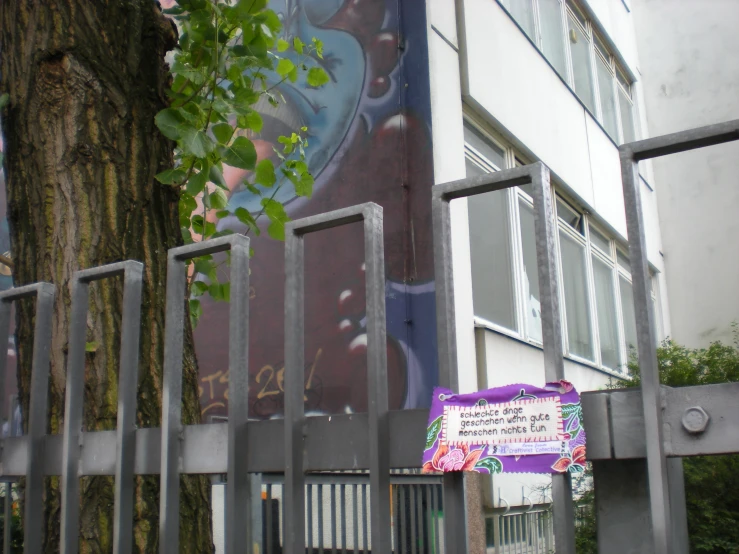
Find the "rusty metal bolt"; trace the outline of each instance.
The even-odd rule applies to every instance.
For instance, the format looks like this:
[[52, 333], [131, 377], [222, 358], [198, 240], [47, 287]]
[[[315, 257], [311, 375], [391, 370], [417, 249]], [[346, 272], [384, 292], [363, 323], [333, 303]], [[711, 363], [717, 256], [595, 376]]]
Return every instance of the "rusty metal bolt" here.
[[709, 424], [710, 416], [701, 406], [686, 408], [682, 418], [682, 425], [687, 432], [693, 434], [699, 434], [704, 432]]

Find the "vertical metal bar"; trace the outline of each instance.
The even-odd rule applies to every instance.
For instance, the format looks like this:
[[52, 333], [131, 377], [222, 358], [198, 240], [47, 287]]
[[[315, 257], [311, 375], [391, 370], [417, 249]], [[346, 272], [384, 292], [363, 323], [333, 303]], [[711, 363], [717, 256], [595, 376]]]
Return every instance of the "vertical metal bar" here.
[[249, 383], [248, 362], [249, 328], [249, 238], [236, 235], [240, 238], [231, 247], [229, 330], [229, 388], [228, 443], [225, 528], [226, 534], [226, 553], [231, 554], [245, 553], [254, 551], [254, 540], [261, 531], [250, 526], [252, 505], [251, 499], [252, 491], [245, 461], [246, 457]]
[[[10, 549], [12, 529], [12, 482], [5, 482], [4, 513], [3, 551], [3, 554], [10, 554]], [[13, 416], [15, 407], [12, 396], [8, 404], [8, 437], [14, 437]], [[7, 335], [7, 328], [5, 335], [2, 334], [2, 325], [0, 322], [0, 340]], [[0, 376], [4, 384], [5, 378], [5, 373], [3, 372]], [[0, 303], [0, 311], [5, 307], [5, 303]], [[0, 358], [4, 358], [5, 356], [0, 355]]]
[[336, 528], [337, 524], [336, 511], [336, 486], [332, 483], [330, 486], [330, 491], [331, 501], [330, 505], [331, 517], [331, 540], [332, 554], [336, 554], [337, 546], [337, 537]]
[[431, 502], [432, 524], [433, 525], [432, 532], [432, 539], [434, 547], [432, 551], [436, 554], [440, 552], [441, 547], [439, 539], [439, 520], [437, 496], [438, 494], [438, 489], [437, 485], [431, 485]]
[[10, 549], [12, 529], [12, 483], [6, 481], [5, 486], [4, 513], [3, 553], [10, 553]]
[[274, 526], [272, 508], [272, 485], [268, 484], [266, 487], [266, 550], [267, 554], [273, 554], [273, 524]]
[[72, 281], [72, 304], [71, 308], [69, 348], [66, 381], [62, 471], [61, 528], [61, 553], [76, 554], [79, 549], [79, 485], [81, 442], [84, 406], [85, 349], [89, 300], [89, 284], [93, 281], [123, 275], [123, 306], [119, 360], [115, 480], [114, 491], [114, 528], [113, 553], [118, 554], [130, 552], [132, 548], [136, 401], [138, 375], [141, 297], [143, 266], [140, 262], [127, 261], [75, 272]]
[[89, 282], [80, 279], [80, 275], [77, 271], [72, 278], [72, 300], [70, 322], [70, 330], [65, 399], [62, 472], [61, 479], [61, 554], [74, 554], [78, 553], [79, 537], [79, 462], [81, 447], [81, 437], [83, 418], [85, 349], [87, 326], [87, 316], [89, 300]]
[[318, 536], [319, 554], [324, 554], [324, 529], [323, 506], [323, 485], [319, 484], [318, 487]]
[[253, 552], [263, 552], [263, 512], [262, 489], [262, 474], [258, 473], [248, 474], [248, 479], [250, 490], [249, 511], [249, 523], [245, 533], [247, 544], [251, 543]]
[[28, 431], [29, 438], [28, 457], [26, 472], [24, 536], [24, 551], [29, 554], [41, 554], [44, 518], [38, 516], [43, 513], [44, 465], [45, 458], [44, 448], [47, 425], [48, 388], [53, 307], [55, 295], [55, 287], [47, 282], [34, 285], [36, 294], [36, 305], [29, 416]]
[[670, 500], [662, 421], [662, 407], [653, 320], [651, 297], [651, 281], [648, 269], [645, 229], [643, 218], [638, 164], [630, 149], [622, 147], [620, 151], [621, 168], [628, 237], [637, 332], [638, 358], [641, 376], [642, 403], [646, 436], [647, 464], [654, 554], [667, 554], [672, 552], [671, 545], [672, 534], [670, 515]]
[[407, 526], [406, 524], [407, 518], [405, 486], [403, 485], [399, 485], [400, 493], [400, 514], [399, 512], [401, 523], [401, 543], [400, 547], [399, 552], [407, 554]]
[[[438, 355], [439, 365], [439, 384], [454, 391], [458, 391], [457, 356], [454, 297], [453, 268], [451, 236], [451, 218], [449, 201], [439, 194], [434, 194], [432, 205], [432, 219], [434, 238], [434, 258]], [[447, 553], [468, 552], [467, 543], [464, 484], [463, 472], [450, 472], [443, 475], [444, 511], [444, 538]]]
[[[549, 169], [543, 164], [539, 162], [531, 165], [532, 189], [535, 217], [536, 248], [540, 294], [543, 346], [546, 382], [564, 380], [563, 342], [562, 337], [562, 323], [559, 300], [557, 264], [555, 244], [556, 238], [556, 224], [554, 220]], [[572, 498], [571, 477], [569, 473], [552, 475], [555, 527], [555, 541], [558, 554], [575, 554], [574, 517], [574, 510]]]
[[500, 528], [501, 524], [501, 516], [496, 513], [493, 517], [493, 530], [494, 554], [500, 554], [501, 536]]
[[367, 494], [367, 485], [363, 483], [362, 488], [362, 501], [363, 517], [362, 521], [363, 529], [363, 551], [365, 554], [369, 552], [368, 525], [368, 519], [370, 516], [370, 510], [368, 509]]
[[410, 528], [411, 554], [417, 554], [417, 542], [418, 534], [416, 516], [416, 502], [415, 504], [416, 496], [416, 489], [415, 485], [411, 485], [408, 487], [409, 491], [409, 496]]
[[[179, 496], [181, 453], [181, 442], [184, 432], [181, 417], [182, 393], [182, 381], [183, 337], [187, 284], [186, 260], [201, 256], [245, 247], [248, 253], [248, 240], [244, 236], [234, 234], [172, 249], [168, 253], [162, 404], [159, 537], [159, 554], [179, 554]], [[238, 264], [244, 264], [241, 254], [237, 254]], [[240, 487], [243, 481], [240, 476], [234, 485]], [[248, 514], [249, 504], [239, 506]], [[240, 386], [240, 376], [236, 375], [236, 387]], [[243, 295], [243, 283], [237, 285]], [[248, 499], [248, 492], [242, 494], [241, 498]], [[240, 409], [237, 399], [236, 410]], [[233, 397], [240, 396], [232, 392]], [[243, 429], [237, 429], [237, 435]], [[229, 427], [229, 434], [234, 432]], [[234, 439], [229, 435], [229, 441]]]
[[353, 552], [356, 554], [359, 550], [359, 531], [358, 527], [359, 523], [358, 510], [358, 486], [355, 482], [352, 489], [353, 509]]
[[309, 484], [307, 487], [307, 533], [308, 537], [307, 541], [307, 545], [311, 554], [313, 553], [313, 508], [313, 490], [314, 486]]
[[285, 481], [284, 485], [285, 519], [285, 552], [289, 554], [303, 554], [305, 548], [304, 515], [304, 469], [303, 456], [304, 408], [304, 240], [302, 235], [295, 234], [289, 223], [286, 227], [285, 266], [286, 277], [285, 292], [285, 377], [284, 381], [285, 395]]
[[340, 494], [340, 510], [341, 518], [340, 516], [341, 526], [341, 550], [342, 554], [346, 554], [346, 525], [347, 521], [346, 514], [346, 506], [345, 495], [346, 493], [345, 484], [342, 483], [339, 490]]
[[391, 554], [389, 505], [390, 483], [388, 413], [386, 323], [384, 253], [383, 221], [382, 208], [372, 204], [364, 208], [365, 267], [367, 330], [368, 398], [369, 444], [370, 462], [369, 466], [372, 550], [378, 554]]
[[421, 552], [425, 552], [424, 548], [425, 542], [425, 532], [423, 504], [424, 485], [417, 485], [416, 500], [417, 519], [418, 531], [418, 547]]
[[159, 532], [159, 554], [179, 554], [179, 530], [180, 442], [183, 430], [181, 420], [183, 333], [185, 312], [186, 272], [184, 262], [177, 257], [177, 249], [171, 249], [168, 254], [165, 327], [162, 405], [160, 497]]
[[[0, 303], [0, 340], [3, 341], [3, 349], [0, 353], [0, 380], [0, 414], [2, 414], [4, 409], [8, 409], [4, 405], [6, 397], [7, 356], [9, 340], [10, 319], [12, 310], [12, 301], [3, 299]], [[9, 420], [9, 428], [12, 428], [12, 416]], [[12, 400], [10, 403], [12, 409]]]
[[117, 423], [117, 450], [114, 505], [114, 537], [113, 554], [130, 554], [133, 549], [134, 488], [134, 470], [136, 447], [136, 420], [139, 365], [139, 351], [143, 266], [140, 262], [125, 261], [123, 298], [122, 329], [119, 363]]

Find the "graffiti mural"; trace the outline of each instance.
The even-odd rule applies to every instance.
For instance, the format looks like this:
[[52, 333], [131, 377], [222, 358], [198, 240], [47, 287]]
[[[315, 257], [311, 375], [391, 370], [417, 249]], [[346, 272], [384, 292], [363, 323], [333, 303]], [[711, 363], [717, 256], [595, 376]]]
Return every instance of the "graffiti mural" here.
[[[379, 203], [384, 209], [389, 388], [391, 409], [427, 406], [437, 378], [434, 289], [430, 221], [430, 188], [433, 181], [432, 171], [428, 74], [424, 2], [402, 9], [396, 0], [275, 0], [270, 5], [283, 20], [285, 39], [298, 35], [306, 42], [315, 36], [324, 42], [324, 68], [332, 79], [321, 91], [287, 83], [279, 86], [286, 102], [275, 109], [266, 104], [258, 106], [266, 121], [262, 135], [253, 137], [261, 154], [269, 156], [277, 137], [305, 124], [310, 130], [309, 166], [316, 179], [312, 199], [281, 197], [292, 219], [369, 201]], [[305, 397], [307, 412], [334, 413], [366, 411], [366, 339], [364, 327], [364, 289], [362, 228], [358, 225], [314, 234], [305, 239], [306, 278]], [[260, 237], [253, 241], [250, 358], [250, 413], [255, 418], [271, 417], [283, 412], [284, 382], [283, 346], [284, 244]], [[226, 305], [205, 302], [203, 315], [196, 331], [196, 346], [201, 373], [201, 399], [204, 415], [226, 415], [228, 398]], [[231, 189], [230, 206], [258, 210], [258, 201], [239, 184], [246, 174], [234, 171], [227, 174]], [[221, 227], [243, 232], [247, 229], [234, 219], [221, 221]]]

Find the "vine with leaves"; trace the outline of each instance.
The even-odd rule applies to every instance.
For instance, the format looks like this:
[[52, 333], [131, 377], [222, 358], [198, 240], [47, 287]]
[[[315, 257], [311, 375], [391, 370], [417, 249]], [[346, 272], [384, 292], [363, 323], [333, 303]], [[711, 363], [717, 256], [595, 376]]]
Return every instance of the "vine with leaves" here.
[[[163, 135], [176, 142], [175, 167], [159, 173], [156, 178], [162, 185], [180, 188], [179, 212], [184, 243], [213, 238], [233, 232], [229, 230], [218, 230], [215, 221], [234, 215], [247, 229], [245, 234], [260, 235], [259, 218], [266, 217], [269, 221], [267, 232], [273, 239], [284, 240], [284, 225], [290, 219], [276, 194], [285, 186], [292, 187], [296, 196], [311, 196], [314, 181], [306, 162], [305, 151], [308, 147], [308, 129], [304, 126], [278, 138], [279, 148], [274, 148], [277, 165], [269, 157], [259, 160], [252, 138], [262, 132], [263, 120], [255, 105], [264, 98], [273, 106], [285, 101], [279, 90], [282, 83], [304, 81], [307, 86], [317, 88], [329, 83], [329, 76], [322, 67], [305, 63], [310, 58], [323, 59], [323, 45], [316, 37], [306, 44], [297, 36], [287, 36], [276, 13], [267, 7], [267, 0], [179, 0], [176, 6], [163, 11], [173, 17], [180, 29], [179, 45], [171, 65], [172, 85], [169, 91], [170, 106], [156, 114], [156, 124]], [[191, 261], [190, 282], [190, 316], [194, 327], [202, 313], [199, 297], [207, 294], [216, 301], [229, 301], [230, 284], [219, 277], [213, 256], [202, 256]], [[228, 186], [224, 178], [224, 165], [251, 172], [243, 184], [248, 191], [260, 199], [261, 209], [255, 214], [242, 207], [229, 209]], [[208, 281], [196, 279], [197, 274], [205, 276]]]

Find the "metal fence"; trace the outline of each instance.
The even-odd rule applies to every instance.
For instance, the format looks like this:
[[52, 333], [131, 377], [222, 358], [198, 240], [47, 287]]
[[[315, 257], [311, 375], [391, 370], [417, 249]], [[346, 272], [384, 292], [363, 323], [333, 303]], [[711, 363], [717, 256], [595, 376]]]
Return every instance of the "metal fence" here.
[[486, 514], [486, 530], [488, 551], [492, 554], [550, 554], [554, 552], [554, 536], [553, 521], [551, 505], [520, 506], [493, 510]]
[[[43, 487], [45, 476], [62, 475], [61, 553], [76, 554], [78, 546], [80, 475], [115, 475], [114, 553], [123, 554], [132, 550], [134, 475], [160, 474], [160, 554], [179, 553], [179, 490], [181, 474], [226, 475], [225, 533], [227, 554], [281, 550], [292, 554], [354, 548], [379, 554], [437, 552], [453, 554], [486, 551], [484, 519], [470, 480], [457, 471], [437, 478], [438, 484], [397, 481], [417, 477], [393, 476], [389, 468], [418, 468], [425, 441], [428, 410], [388, 411], [382, 209], [371, 202], [286, 224], [285, 354], [285, 416], [282, 420], [252, 421], [248, 420], [249, 239], [235, 234], [170, 250], [168, 259], [162, 411], [162, 428], [135, 428], [142, 265], [134, 260], [76, 272], [72, 284], [72, 317], [68, 356], [64, 434], [46, 435], [53, 284], [39, 283], [0, 292], [0, 336], [7, 336], [12, 302], [35, 296], [36, 305], [29, 415], [26, 435], [3, 439], [0, 480], [24, 477], [24, 552], [41, 553], [43, 525]], [[679, 521], [678, 467], [665, 457], [739, 451], [739, 414], [736, 409], [737, 386], [698, 387], [673, 393], [659, 388], [637, 161], [739, 138], [739, 121], [621, 146], [622, 162], [643, 390], [630, 393], [605, 392], [583, 397], [589, 456], [594, 462], [600, 552], [684, 552], [671, 521]], [[364, 224], [369, 413], [306, 417], [303, 403], [304, 261], [303, 240], [307, 234], [352, 223]], [[552, 382], [565, 377], [555, 246], [556, 234], [548, 169], [541, 163], [534, 164], [433, 187], [432, 203], [440, 385], [456, 391], [458, 381], [451, 236], [451, 200], [516, 186], [531, 185], [535, 211], [535, 235], [539, 276], [545, 379]], [[231, 251], [231, 302], [229, 320], [229, 418], [227, 423], [184, 426], [181, 421], [182, 355], [187, 259], [223, 251]], [[84, 378], [85, 324], [89, 282], [121, 276], [124, 281], [117, 430], [83, 433], [81, 426]], [[562, 554], [574, 554], [575, 519], [569, 473], [552, 477], [553, 515], [549, 522], [539, 513], [501, 515], [493, 526], [500, 552], [535, 552], [554, 547]], [[344, 471], [367, 472], [349, 483], [319, 482], [323, 473]], [[696, 424], [698, 399], [713, 412], [711, 427]], [[330, 520], [343, 522], [339, 528], [321, 526], [327, 494]], [[6, 356], [0, 356], [0, 375], [5, 375]], [[663, 412], [672, 432], [663, 434]], [[280, 508], [272, 509], [279, 488]]]

